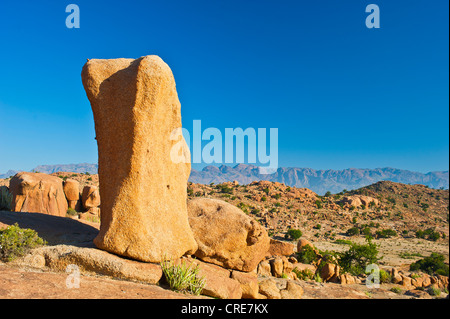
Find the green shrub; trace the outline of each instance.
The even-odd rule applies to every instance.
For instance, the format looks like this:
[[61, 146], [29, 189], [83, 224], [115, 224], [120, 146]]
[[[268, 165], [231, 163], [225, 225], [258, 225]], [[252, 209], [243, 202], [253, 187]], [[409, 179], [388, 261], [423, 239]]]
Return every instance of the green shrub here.
[[368, 227], [366, 227], [361, 230], [362, 235], [366, 236], [367, 238], [367, 236], [372, 237], [372, 233], [370, 228]]
[[319, 230], [320, 230], [322, 226], [320, 225], [322, 224], [317, 224], [312, 228]]
[[384, 229], [380, 231], [376, 231], [376, 234], [377, 238], [389, 238], [397, 236], [397, 232], [395, 230], [389, 229]]
[[44, 240], [38, 236], [37, 232], [31, 229], [23, 229], [19, 227], [17, 223], [14, 224], [0, 231], [0, 260], [6, 261], [10, 261], [17, 257], [24, 256], [30, 249], [47, 244]]
[[284, 237], [291, 240], [296, 240], [300, 238], [303, 235], [301, 230], [295, 229], [289, 229]]
[[430, 294], [432, 296], [438, 296], [436, 297], [440, 296], [441, 292], [442, 291], [438, 288], [434, 287], [429, 287], [427, 290], [428, 294]]
[[322, 207], [322, 203], [319, 199], [315, 201], [316, 207], [319, 209], [323, 208]]
[[174, 265], [173, 262], [167, 260], [160, 263], [163, 272], [166, 280], [172, 290], [185, 293], [185, 292], [189, 292], [195, 295], [199, 295], [203, 289], [205, 285], [205, 278], [200, 276], [199, 275], [199, 266], [197, 265], [193, 266], [193, 264], [187, 266], [184, 261], [179, 265]]
[[367, 244], [360, 244], [352, 243], [349, 249], [345, 252], [337, 253], [339, 266], [342, 268], [343, 272], [348, 272], [353, 275], [359, 275], [364, 273], [365, 269], [368, 265], [373, 263], [377, 263], [381, 258], [378, 257], [378, 249], [376, 244], [372, 243], [371, 238], [366, 238]]
[[390, 274], [386, 271], [382, 269], [379, 270], [380, 282], [383, 283], [390, 283], [392, 279]]
[[429, 228], [424, 231], [422, 230], [417, 230], [416, 232], [416, 236], [417, 238], [426, 239], [433, 241], [438, 241], [436, 240], [440, 239], [440, 233], [435, 231], [433, 228]]
[[66, 216], [70, 217], [73, 216], [77, 216], [78, 214], [78, 213], [75, 209], [69, 208], [68, 209], [66, 213]]
[[360, 229], [357, 227], [353, 227], [349, 229], [348, 229], [346, 233], [349, 236], [355, 236], [360, 234]]
[[397, 293], [395, 294], [400, 294], [402, 293], [402, 289], [398, 287], [393, 287], [389, 290], [392, 292]]
[[432, 233], [428, 235], [428, 239], [432, 241], [436, 241], [440, 239], [440, 233], [433, 231]]
[[314, 248], [309, 245], [305, 245], [307, 246], [302, 247], [301, 251], [297, 253], [297, 260], [301, 263], [310, 264], [319, 260], [319, 257], [316, 252]]
[[220, 184], [218, 185], [217, 186], [217, 187], [221, 193], [229, 194], [233, 194], [233, 188], [227, 186], [227, 185]]
[[416, 271], [420, 270], [429, 274], [430, 275], [435, 275], [433, 274], [440, 275], [449, 276], [449, 266], [444, 263], [445, 258], [443, 255], [436, 253], [431, 253], [430, 257], [426, 257], [410, 265], [410, 271]]
[[281, 194], [277, 193], [277, 194], [271, 196], [276, 199], [280, 199], [281, 198]]
[[353, 243], [349, 240], [338, 239], [333, 243], [338, 244], [346, 245], [350, 245]]
[[309, 269], [299, 270], [296, 268], [295, 268], [291, 271], [294, 272], [296, 274], [298, 279], [303, 280], [309, 280], [314, 279], [314, 272], [313, 272]]

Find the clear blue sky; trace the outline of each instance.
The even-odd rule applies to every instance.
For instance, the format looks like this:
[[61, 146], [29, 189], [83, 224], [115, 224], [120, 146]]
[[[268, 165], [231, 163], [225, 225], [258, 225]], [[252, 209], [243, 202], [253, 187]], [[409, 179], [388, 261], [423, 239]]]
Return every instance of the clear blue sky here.
[[[81, 82], [81, 69], [87, 58], [135, 58], [156, 53], [167, 62], [174, 73], [182, 109], [183, 125], [190, 130], [193, 119], [201, 119], [203, 127], [216, 127], [223, 131], [227, 127], [277, 127], [279, 131], [279, 165], [323, 169], [394, 167], [424, 172], [448, 169], [449, 153], [449, 84], [448, 1], [402, 0], [349, 0], [287, 1], [283, 0], [97, 1], [74, 0], [66, 1], [17, 1], [1, 0], [0, 5], [0, 174], [10, 169], [29, 170], [40, 164], [97, 163], [97, 151], [92, 113]], [[381, 14], [381, 29], [368, 29], [365, 25], [365, 6], [371, 3], [379, 4]], [[65, 7], [71, 3], [77, 4], [81, 10], [80, 29], [67, 29]]]

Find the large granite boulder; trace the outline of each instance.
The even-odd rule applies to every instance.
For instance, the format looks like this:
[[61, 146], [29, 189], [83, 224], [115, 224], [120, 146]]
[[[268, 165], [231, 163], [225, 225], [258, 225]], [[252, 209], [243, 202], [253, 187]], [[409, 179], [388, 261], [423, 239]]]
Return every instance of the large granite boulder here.
[[193, 199], [188, 201], [188, 207], [189, 221], [199, 248], [194, 255], [204, 261], [219, 265], [226, 268], [247, 272], [254, 270], [267, 253], [270, 244], [270, 240], [266, 231], [258, 222], [244, 213], [238, 208], [226, 202], [219, 200], [204, 198]]
[[162, 59], [156, 56], [146, 56], [138, 59], [98, 59], [88, 60], [82, 71], [82, 81], [93, 110], [99, 157], [98, 167], [101, 204], [101, 223], [100, 232], [94, 241], [96, 247], [124, 256], [148, 262], [158, 262], [165, 258], [176, 258], [196, 250], [197, 246], [189, 225], [186, 206], [187, 192], [187, 182], [190, 171], [189, 152], [187, 148], [183, 148], [184, 161], [174, 161], [170, 154], [178, 143], [185, 143], [183, 137], [173, 138], [175, 132], [181, 129], [180, 103], [177, 95], [174, 78], [170, 68]]

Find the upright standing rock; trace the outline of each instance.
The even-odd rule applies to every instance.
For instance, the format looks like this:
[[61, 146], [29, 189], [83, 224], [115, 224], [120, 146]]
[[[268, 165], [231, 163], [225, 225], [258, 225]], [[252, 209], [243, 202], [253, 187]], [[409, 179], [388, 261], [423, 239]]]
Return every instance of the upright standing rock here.
[[181, 127], [180, 103], [177, 94], [173, 75], [168, 65], [157, 56], [146, 56], [138, 59], [88, 60], [82, 71], [82, 81], [93, 110], [99, 157], [99, 176], [101, 204], [101, 223], [99, 235], [93, 240], [97, 247], [121, 255], [149, 262], [158, 262], [165, 258], [177, 258], [186, 253], [192, 253], [198, 248], [189, 225], [186, 205], [187, 193], [187, 182], [190, 171], [189, 154], [185, 148], [186, 163], [175, 163], [170, 156], [172, 147], [180, 142], [185, 143], [183, 139], [171, 140], [171, 133]]
[[67, 179], [63, 184], [63, 188], [65, 195], [67, 199], [69, 208], [75, 209], [76, 210], [81, 208], [79, 204], [80, 200], [79, 182], [77, 180], [71, 179]]

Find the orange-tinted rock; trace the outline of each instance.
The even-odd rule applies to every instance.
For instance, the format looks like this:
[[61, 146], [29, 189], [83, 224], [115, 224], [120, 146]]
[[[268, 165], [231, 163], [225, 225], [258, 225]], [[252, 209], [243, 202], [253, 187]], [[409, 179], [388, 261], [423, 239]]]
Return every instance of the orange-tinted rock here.
[[226, 202], [219, 200], [204, 198], [188, 200], [188, 207], [189, 221], [199, 248], [194, 255], [207, 262], [213, 263], [228, 268], [248, 272], [254, 270], [267, 253], [270, 240], [266, 231], [258, 222], [244, 213], [238, 208]]
[[93, 110], [99, 157], [98, 166], [101, 203], [101, 225], [99, 234], [94, 241], [97, 247], [124, 256], [150, 262], [160, 262], [164, 257], [177, 258], [188, 252], [196, 251], [197, 246], [189, 225], [186, 207], [187, 192], [186, 187], [190, 172], [189, 153], [187, 147], [181, 147], [181, 156], [184, 161], [175, 161], [171, 156], [174, 148], [179, 144], [186, 145], [182, 136], [171, 140], [174, 130], [181, 130], [181, 112], [173, 75], [168, 65], [158, 56], [146, 56], [138, 59], [87, 60], [82, 72], [82, 81]]
[[11, 207], [11, 211], [22, 212], [33, 212], [47, 214], [57, 216], [65, 216], [68, 208], [68, 204], [63, 189], [62, 181], [60, 178], [41, 173], [36, 173], [20, 172], [10, 179], [10, 191], [13, 196]]

